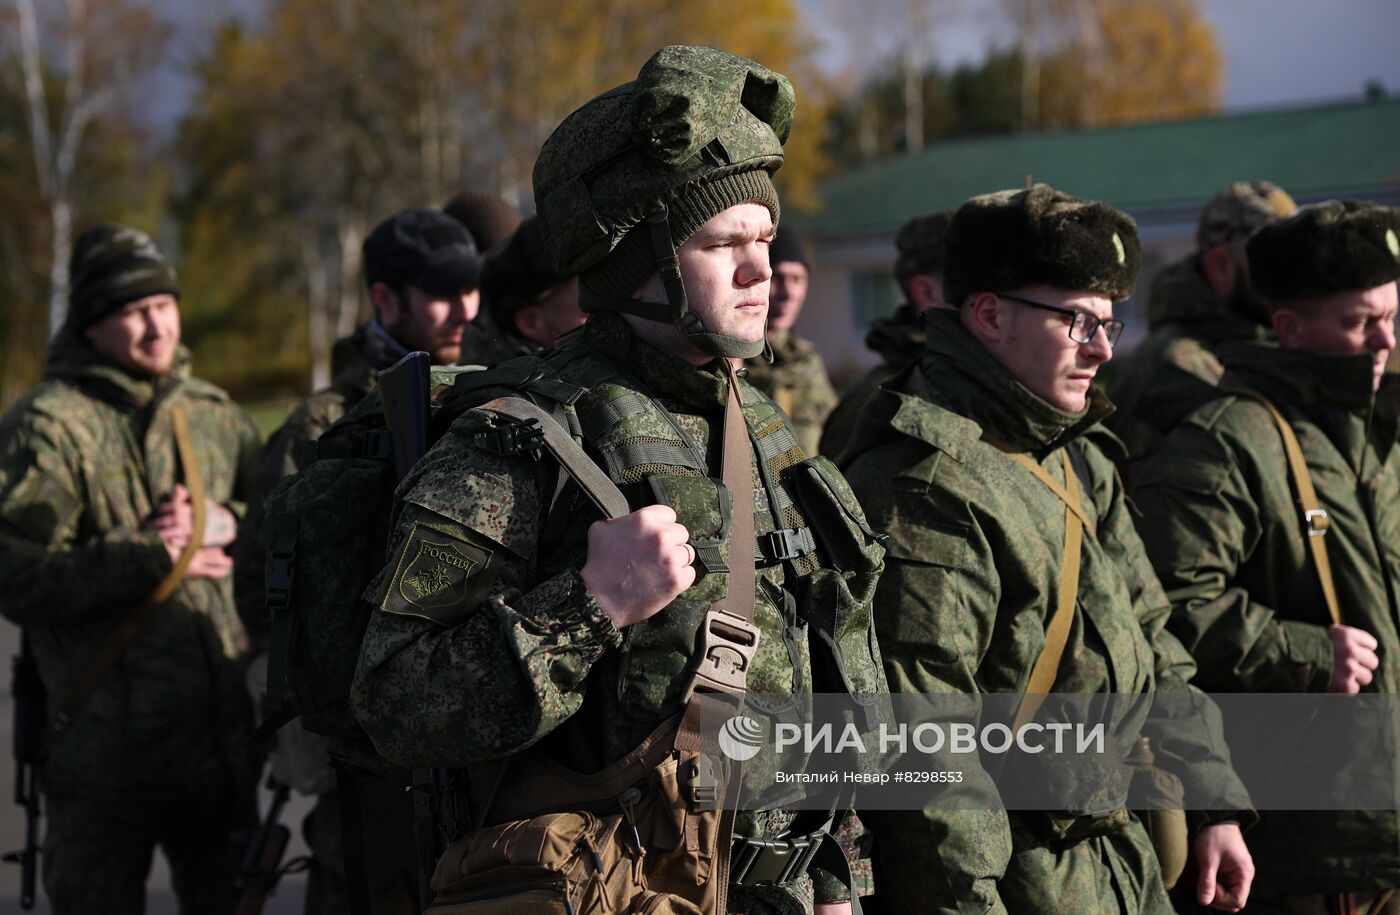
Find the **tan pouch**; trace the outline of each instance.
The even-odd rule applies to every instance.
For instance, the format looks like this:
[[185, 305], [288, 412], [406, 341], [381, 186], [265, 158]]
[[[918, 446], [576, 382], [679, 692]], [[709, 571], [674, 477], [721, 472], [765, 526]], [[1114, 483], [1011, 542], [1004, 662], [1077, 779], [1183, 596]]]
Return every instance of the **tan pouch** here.
[[722, 888], [729, 841], [726, 820], [719, 811], [696, 811], [686, 801], [690, 770], [699, 755], [672, 750], [676, 719], [660, 727], [630, 755], [597, 774], [574, 773], [539, 754], [528, 752], [510, 761], [500, 785], [488, 803], [487, 822], [497, 821], [462, 837], [439, 860], [432, 883], [434, 898], [427, 912], [431, 915], [503, 915], [520, 912], [603, 913], [645, 912], [654, 915], [718, 915], [725, 897]]

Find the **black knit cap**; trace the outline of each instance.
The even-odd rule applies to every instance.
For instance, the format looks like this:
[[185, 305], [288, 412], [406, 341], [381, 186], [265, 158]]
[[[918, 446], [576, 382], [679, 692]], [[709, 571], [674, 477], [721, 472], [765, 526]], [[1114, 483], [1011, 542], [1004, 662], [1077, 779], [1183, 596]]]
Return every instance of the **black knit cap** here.
[[465, 225], [473, 239], [478, 251], [487, 251], [506, 239], [518, 228], [522, 221], [521, 213], [505, 199], [490, 192], [469, 188], [458, 193], [443, 205], [443, 211]]
[[162, 257], [151, 238], [139, 230], [121, 224], [103, 224], [86, 229], [75, 241], [69, 264], [70, 281], [68, 322], [81, 331], [131, 302], [158, 294], [179, 295], [175, 271]]
[[537, 217], [531, 216], [522, 222], [513, 234], [486, 254], [481, 275], [481, 290], [485, 304], [499, 323], [506, 325], [517, 311], [544, 298], [568, 279], [555, 272], [547, 253]]
[[432, 296], [450, 296], [477, 285], [481, 266], [481, 259], [470, 233], [459, 221], [439, 210], [422, 208], [403, 211], [380, 223], [365, 240], [362, 251], [366, 285], [382, 282], [394, 288], [411, 285]]
[[795, 230], [789, 227], [777, 233], [769, 249], [769, 260], [771, 266], [776, 267], [779, 263], [788, 262], [798, 263], [810, 271], [810, 264], [803, 239]]
[[957, 210], [947, 231], [943, 297], [950, 305], [959, 306], [971, 295], [982, 292], [1000, 293], [1031, 285], [1047, 285], [1058, 289], [1102, 294], [1117, 302], [1131, 296], [1140, 264], [1140, 247], [1135, 223], [1129, 216], [1104, 203], [1084, 201], [1040, 183], [1029, 189], [1008, 190], [971, 198]]
[[1261, 227], [1246, 243], [1251, 283], [1263, 299], [1278, 302], [1314, 299], [1345, 291], [1370, 289], [1400, 279], [1400, 210], [1363, 201], [1330, 201], [1300, 208], [1293, 216]]

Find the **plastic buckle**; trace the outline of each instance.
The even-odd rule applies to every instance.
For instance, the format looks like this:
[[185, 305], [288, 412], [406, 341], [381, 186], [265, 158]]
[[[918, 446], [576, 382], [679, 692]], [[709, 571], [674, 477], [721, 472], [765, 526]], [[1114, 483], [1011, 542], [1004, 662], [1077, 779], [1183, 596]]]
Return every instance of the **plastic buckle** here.
[[269, 568], [265, 580], [266, 604], [269, 610], [278, 611], [289, 608], [293, 581], [293, 573], [294, 557], [272, 554]]
[[806, 836], [796, 839], [764, 840], [741, 838], [735, 839], [734, 860], [731, 866], [731, 878], [736, 885], [746, 886], [783, 884], [794, 880], [809, 867], [822, 840], [822, 836]]
[[1326, 510], [1319, 508], [1304, 511], [1304, 522], [1309, 537], [1321, 537], [1327, 534], [1330, 524], [1330, 519]]
[[522, 421], [506, 423], [486, 432], [478, 433], [475, 437], [483, 446], [501, 456], [512, 456], [523, 452], [538, 460], [544, 441], [544, 430], [536, 419], [531, 418]]
[[763, 561], [773, 563], [786, 562], [803, 556], [812, 551], [813, 547], [808, 542], [810, 534], [805, 538], [806, 529], [792, 528], [776, 530], [757, 538], [760, 555]]
[[759, 642], [760, 630], [751, 623], [723, 611], [712, 609], [706, 615], [702, 627], [703, 649], [699, 666], [682, 699], [683, 703], [688, 702], [696, 690], [742, 696], [746, 689], [747, 672], [753, 661]]
[[688, 761], [682, 774], [689, 808], [695, 811], [712, 811], [718, 809], [720, 781], [716, 773], [714, 763], [708, 756], [701, 754]]

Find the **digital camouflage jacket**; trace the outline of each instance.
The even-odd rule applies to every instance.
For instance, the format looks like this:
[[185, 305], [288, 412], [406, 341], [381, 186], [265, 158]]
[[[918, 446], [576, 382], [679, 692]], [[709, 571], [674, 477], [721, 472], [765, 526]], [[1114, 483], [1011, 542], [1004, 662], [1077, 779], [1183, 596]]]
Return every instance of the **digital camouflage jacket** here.
[[1268, 339], [1269, 329], [1237, 313], [1210, 288], [1195, 254], [1161, 270], [1151, 284], [1148, 312], [1150, 334], [1137, 348], [1105, 366], [1109, 396], [1117, 409], [1104, 424], [1122, 440], [1131, 459], [1143, 458], [1160, 448], [1170, 429], [1195, 407], [1212, 396], [1211, 389], [1219, 382], [1223, 369], [1217, 353], [1220, 347], [1230, 343]]
[[[182, 349], [175, 371], [153, 382], [138, 380], [102, 362], [75, 332], [65, 330], [53, 341], [45, 381], [0, 420], [0, 611], [11, 621], [26, 625], [52, 713], [129, 610], [156, 586], [172, 565], [158, 534], [141, 527], [179, 479], [169, 409], [177, 403], [185, 410], [208, 497], [239, 512], [250, 483], [259, 436], [251, 419], [219, 388], [190, 376], [190, 356]], [[131, 640], [64, 733], [50, 737], [41, 777], [46, 791], [116, 800], [202, 798], [256, 778], [249, 741], [252, 709], [242, 682], [248, 641], [234, 606], [231, 580], [186, 580]]]
[[[1330, 619], [1304, 534], [1280, 434], [1262, 404], [1234, 396], [1220, 396], [1187, 417], [1144, 470], [1136, 497], [1143, 513], [1142, 532], [1149, 554], [1174, 606], [1170, 627], [1196, 657], [1201, 688], [1225, 692], [1325, 692], [1334, 670]], [[1249, 388], [1268, 397], [1290, 422], [1302, 447], [1319, 498], [1330, 517], [1325, 541], [1344, 623], [1369, 631], [1379, 642], [1380, 666], [1366, 692], [1400, 692], [1400, 605], [1400, 450], [1396, 446], [1400, 391], [1389, 376], [1377, 395], [1371, 393], [1371, 357], [1326, 357], [1283, 351], [1270, 344], [1245, 344], [1221, 350], [1226, 372], [1220, 388]], [[1392, 810], [1305, 814], [1267, 812], [1249, 838], [1258, 869], [1255, 896], [1373, 890], [1400, 886], [1400, 816]], [[1338, 777], [1396, 783], [1395, 762], [1400, 756], [1394, 727], [1376, 727], [1372, 746], [1356, 746], [1353, 765]], [[1297, 750], [1328, 741], [1326, 721], [1317, 721], [1295, 737]]]
[[866, 403], [879, 387], [921, 356], [925, 347], [925, 333], [922, 315], [906, 302], [890, 318], [873, 320], [865, 339], [866, 347], [880, 355], [883, 361], [847, 388], [825, 423], [818, 452], [836, 461], [847, 445]]
[[[588, 526], [600, 516], [571, 484], [550, 512], [558, 470], [550, 461], [497, 453], [484, 435], [501, 422], [495, 415], [473, 410], [461, 416], [398, 488], [401, 507], [385, 571], [367, 595], [379, 608], [367, 630], [352, 698], [356, 714], [381, 752], [402, 765], [464, 767], [501, 759], [538, 744], [553, 761], [580, 772], [596, 772], [624, 755], [681, 707], [681, 692], [694, 668], [700, 619], [726, 587], [724, 571], [703, 571], [692, 588], [654, 617], [619, 632], [580, 580]], [[663, 501], [676, 509], [701, 557], [727, 553], [724, 487], [718, 482], [720, 431], [728, 382], [716, 363], [701, 369], [641, 342], [617, 314], [594, 313], [574, 342], [536, 362], [550, 368], [549, 388], [557, 393], [576, 383], [583, 392], [573, 406], [596, 461], [613, 475], [634, 508]], [[824, 545], [803, 547], [792, 561], [762, 563], [757, 582], [755, 620], [763, 634], [747, 679], [749, 692], [785, 695], [814, 691], [884, 692], [884, 685], [868, 611], [882, 552], [874, 540], [848, 534], [840, 554], [866, 568], [855, 579], [833, 569]], [[759, 454], [754, 466], [755, 527], [763, 543], [774, 530], [830, 530], [831, 515], [815, 516], [797, 483], [809, 464], [770, 400], [743, 383], [744, 415]], [[738, 911], [805, 911], [812, 905], [812, 888], [804, 884], [729, 896]], [[774, 837], [793, 816], [781, 812], [740, 816], [737, 833]], [[834, 674], [814, 630], [832, 631], [845, 659]], [[817, 899], [843, 899], [845, 888], [831, 879], [816, 888]], [[669, 411], [676, 425], [655, 421], [657, 401]], [[837, 498], [863, 520], [848, 490]], [[844, 483], [827, 463], [838, 490]]]
[[[1110, 407], [1098, 393], [1084, 414], [1063, 413], [1026, 390], [962, 327], [955, 312], [929, 314], [927, 355], [873, 397], [855, 435], [871, 450], [846, 454], [846, 471], [874, 526], [888, 532], [887, 565], [876, 596], [876, 624], [892, 691], [922, 693], [1023, 693], [1055, 606], [1064, 548], [1065, 503], [983, 436], [989, 434], [1035, 458], [1057, 482], [1065, 482], [1060, 450], [1077, 441], [1088, 467], [1083, 506], [1096, 531], [1084, 536], [1076, 613], [1052, 691], [1083, 694], [1185, 692], [1194, 670], [1190, 656], [1165, 628], [1170, 607], [1147, 560], [1118, 477], [1104, 448], [1115, 444], [1096, 424]], [[983, 912], [1171, 912], [1152, 849], [1138, 820], [1120, 817], [1074, 841], [1086, 823], [1038, 813], [1006, 813], [987, 805], [980, 809], [861, 813], [875, 833], [876, 886], [896, 911]], [[1140, 732], [1151, 736], [1159, 765], [1183, 777], [1189, 796], [1244, 812], [1250, 803], [1230, 766], [1219, 724], [1207, 711], [1189, 718], [1125, 717], [1110, 723], [1111, 738], [1126, 752]], [[997, 796], [983, 773], [971, 772], [966, 790]]]
[[790, 418], [799, 443], [808, 455], [816, 455], [824, 423], [836, 404], [837, 396], [820, 353], [814, 344], [789, 331], [769, 333], [769, 341], [775, 359], [771, 365], [761, 356], [746, 361], [749, 383], [769, 396]]

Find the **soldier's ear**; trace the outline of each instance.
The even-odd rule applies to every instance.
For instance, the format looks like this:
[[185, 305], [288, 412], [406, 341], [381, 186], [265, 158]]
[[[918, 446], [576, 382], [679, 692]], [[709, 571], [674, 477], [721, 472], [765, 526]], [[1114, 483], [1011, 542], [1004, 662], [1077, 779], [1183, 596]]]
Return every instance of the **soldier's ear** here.
[[964, 308], [964, 324], [972, 334], [985, 344], [991, 344], [1003, 342], [1007, 335], [1010, 313], [1007, 302], [995, 294], [988, 292], [983, 292], [976, 295]]
[[1301, 331], [1302, 317], [1298, 312], [1290, 308], [1275, 308], [1270, 315], [1271, 324], [1280, 347], [1286, 350], [1294, 350], [1301, 349], [1303, 344]]

